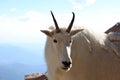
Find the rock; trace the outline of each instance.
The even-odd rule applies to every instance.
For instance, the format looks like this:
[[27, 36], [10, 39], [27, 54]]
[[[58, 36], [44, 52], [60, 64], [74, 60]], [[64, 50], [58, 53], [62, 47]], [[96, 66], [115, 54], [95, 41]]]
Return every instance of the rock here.
[[25, 75], [25, 80], [47, 80], [46, 74], [38, 73], [35, 73], [31, 74]]

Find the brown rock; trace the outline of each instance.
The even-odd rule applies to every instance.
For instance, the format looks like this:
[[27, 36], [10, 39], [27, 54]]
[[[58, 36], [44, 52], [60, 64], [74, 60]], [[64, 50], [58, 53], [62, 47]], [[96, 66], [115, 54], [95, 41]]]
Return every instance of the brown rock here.
[[36, 73], [32, 73], [34, 74], [25, 75], [25, 80], [47, 80], [46, 74]]
[[117, 23], [106, 31], [104, 32], [108, 34], [110, 32], [120, 32], [120, 22], [117, 22]]

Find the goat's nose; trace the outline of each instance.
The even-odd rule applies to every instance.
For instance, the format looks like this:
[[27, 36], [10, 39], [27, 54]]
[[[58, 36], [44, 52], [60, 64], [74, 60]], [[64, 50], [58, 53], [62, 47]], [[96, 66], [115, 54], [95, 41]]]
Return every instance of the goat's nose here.
[[71, 62], [63, 61], [62, 63], [64, 66], [65, 67], [70, 67]]

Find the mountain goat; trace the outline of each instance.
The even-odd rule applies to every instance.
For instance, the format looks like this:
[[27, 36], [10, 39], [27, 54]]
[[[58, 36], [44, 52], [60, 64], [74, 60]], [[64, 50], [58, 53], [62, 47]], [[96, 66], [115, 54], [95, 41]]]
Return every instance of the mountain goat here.
[[100, 34], [95, 33], [85, 28], [78, 28], [71, 30], [75, 18], [75, 14], [73, 12], [73, 17], [67, 29], [63, 28], [59, 28], [59, 27], [55, 18], [52, 12], [51, 10], [51, 12], [56, 29], [53, 29], [52, 27], [52, 31], [46, 30], [41, 30], [43, 33], [47, 35], [47, 39], [45, 49], [45, 56], [47, 64], [48, 72], [48, 80], [120, 80], [120, 64], [119, 51], [116, 46], [112, 43], [110, 41], [107, 37], [107, 34], [102, 33]]

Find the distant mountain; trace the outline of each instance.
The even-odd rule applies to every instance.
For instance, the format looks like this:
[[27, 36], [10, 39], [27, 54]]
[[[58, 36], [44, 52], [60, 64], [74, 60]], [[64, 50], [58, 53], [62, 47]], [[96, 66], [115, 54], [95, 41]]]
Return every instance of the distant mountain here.
[[46, 67], [44, 57], [44, 46], [39, 44], [28, 44], [20, 45], [22, 44], [18, 45], [4, 44], [0, 44], [0, 80], [24, 80], [24, 75], [32, 73], [37, 73], [35, 72], [39, 73], [37, 72], [45, 73], [46, 71]]
[[0, 65], [2, 63], [6, 63], [13, 62], [14, 64], [14, 62], [18, 63], [31, 64], [31, 65], [36, 64], [40, 64], [45, 63], [44, 56], [44, 51], [43, 47], [44, 49], [43, 45], [38, 45], [32, 44], [26, 45], [20, 46], [22, 45], [14, 45], [4, 44], [0, 44]]
[[28, 65], [17, 63], [12, 64], [0, 65], [0, 80], [24, 80], [24, 76], [27, 74], [36, 73], [45, 73], [46, 71], [46, 65]]

